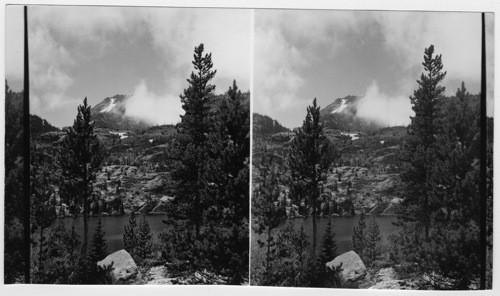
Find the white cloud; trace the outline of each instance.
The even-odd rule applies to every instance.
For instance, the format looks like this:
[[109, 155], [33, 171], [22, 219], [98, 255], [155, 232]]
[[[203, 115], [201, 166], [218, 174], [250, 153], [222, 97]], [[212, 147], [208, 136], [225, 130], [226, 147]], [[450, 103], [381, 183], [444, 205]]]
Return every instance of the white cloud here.
[[[161, 58], [157, 61], [164, 74], [165, 82], [156, 95], [147, 90], [146, 83], [137, 81], [136, 96], [142, 95], [148, 98], [145, 102], [157, 102], [163, 106], [160, 97], [173, 98], [180, 104], [178, 96], [187, 85], [186, 79], [192, 71], [192, 60], [194, 47], [201, 43], [205, 43], [205, 52], [212, 52], [212, 58], [217, 74], [213, 82], [217, 87], [216, 93], [225, 92], [235, 78], [241, 90], [249, 89], [250, 79], [250, 54], [251, 10], [217, 9], [133, 8], [119, 7], [96, 7], [32, 6], [30, 10], [30, 70], [32, 81], [33, 112], [41, 114], [64, 104], [77, 104], [76, 100], [68, 99], [71, 85], [79, 82], [75, 80], [79, 65], [93, 61], [114, 50], [113, 39], [124, 38], [131, 40], [137, 36], [147, 36]], [[152, 113], [153, 122], [164, 122], [156, 114]], [[140, 117], [146, 114], [139, 108], [136, 115]], [[180, 111], [176, 107], [171, 110]]]
[[273, 110], [293, 107], [296, 104], [300, 103], [300, 99], [296, 97], [296, 93], [300, 87], [304, 84], [304, 80], [300, 75], [300, 69], [308, 66], [308, 62], [300, 51], [286, 40], [280, 30], [274, 27], [256, 26], [255, 31], [254, 84], [255, 100], [254, 104], [256, 112], [264, 112], [271, 115]]
[[305, 11], [269, 10], [255, 12], [254, 71], [254, 107], [255, 111], [273, 116], [299, 106], [304, 107], [308, 104], [311, 98], [304, 98], [298, 97], [298, 92], [307, 81], [307, 77], [303, 77], [304, 71], [315, 63], [320, 63], [328, 57], [334, 56], [342, 45], [342, 34], [356, 28], [363, 19], [354, 15], [364, 15], [364, 12], [331, 11]]
[[72, 100], [68, 99], [65, 94], [67, 90], [72, 84], [73, 80], [68, 73], [68, 69], [74, 65], [75, 61], [65, 48], [53, 39], [48, 29], [41, 27], [32, 27], [29, 34], [30, 74], [30, 91], [33, 97], [32, 112], [37, 113], [44, 109], [49, 110], [60, 107], [65, 104], [69, 104]]
[[250, 45], [251, 19], [251, 10], [217, 9], [196, 9], [166, 8], [164, 9], [149, 9], [142, 12], [153, 42], [161, 53], [166, 63], [164, 67], [171, 86], [177, 92], [187, 85], [185, 80], [192, 70], [193, 49], [201, 43], [204, 43], [205, 53], [212, 53], [212, 60], [217, 73], [213, 83], [217, 86], [217, 92], [223, 92], [232, 84], [232, 80], [236, 79], [240, 89], [245, 90], [249, 89], [250, 77], [250, 57], [252, 49]]
[[448, 73], [444, 82], [448, 87], [447, 93], [452, 95], [459, 85], [450, 85], [449, 82], [463, 81], [476, 84], [480, 81], [481, 25], [481, 15], [477, 13], [459, 13], [437, 12], [418, 13], [412, 12], [373, 12], [372, 17], [380, 24], [387, 48], [391, 50], [396, 57], [402, 60], [401, 66], [407, 70], [409, 75], [414, 75], [411, 70], [417, 68], [419, 72], [422, 72], [421, 62], [423, 61], [424, 49], [433, 43], [435, 50], [435, 54], [442, 54], [443, 69]]
[[[422, 65], [424, 49], [434, 43], [436, 54], [442, 54], [444, 69], [448, 73], [443, 83], [447, 88], [447, 95], [453, 95], [463, 80], [468, 85], [478, 86], [480, 79], [480, 13], [417, 12], [359, 11], [306, 11], [302, 10], [286, 11], [269, 10], [256, 12], [254, 85], [255, 93], [254, 110], [273, 116], [303, 105], [304, 98], [298, 98], [299, 89], [309, 83], [305, 69], [332, 59], [341, 47], [348, 46], [344, 41], [357, 36], [365, 36], [370, 35], [375, 38], [382, 38], [388, 54], [392, 54], [398, 66], [398, 77], [391, 86], [383, 85], [384, 89], [390, 88], [390, 93], [398, 97], [408, 98], [417, 86], [416, 81], [423, 70]], [[375, 96], [375, 90], [381, 95], [388, 96], [378, 91], [378, 87], [375, 83], [366, 92]], [[493, 104], [492, 83], [488, 93], [489, 106]], [[488, 81], [493, 82], [493, 65], [488, 73]], [[491, 31], [486, 38], [493, 38], [493, 27], [490, 21]], [[365, 41], [361, 38], [358, 42], [362, 45]], [[493, 60], [492, 54], [487, 60]], [[373, 80], [379, 78], [374, 75]], [[475, 93], [479, 89], [472, 89]]]
[[158, 125], [165, 124], [173, 124], [179, 122], [179, 115], [184, 113], [178, 96], [161, 95], [155, 94], [148, 90], [148, 88], [145, 82], [141, 81], [136, 87], [132, 96], [127, 100], [126, 115], [146, 122], [150, 124]]
[[357, 116], [374, 122], [383, 126], [408, 125], [410, 122], [410, 116], [414, 116], [409, 97], [403, 96], [390, 96], [380, 91], [376, 82], [374, 80], [371, 85], [367, 89], [365, 93], [358, 103], [357, 108]]

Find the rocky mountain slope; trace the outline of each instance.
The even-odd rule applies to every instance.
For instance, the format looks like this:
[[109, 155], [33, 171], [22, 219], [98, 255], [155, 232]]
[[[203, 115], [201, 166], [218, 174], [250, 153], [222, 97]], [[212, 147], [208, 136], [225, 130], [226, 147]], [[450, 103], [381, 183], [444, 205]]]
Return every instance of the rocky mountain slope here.
[[[336, 156], [323, 187], [320, 210], [321, 215], [338, 215], [342, 216], [358, 214], [363, 211], [372, 214], [394, 215], [394, 206], [401, 201], [400, 197], [397, 191], [398, 174], [397, 153], [407, 130], [403, 127], [396, 127], [382, 128], [371, 125], [365, 121], [356, 117], [356, 107], [359, 97], [353, 96], [348, 96], [335, 100], [320, 111], [324, 124], [324, 130], [327, 137], [335, 147]], [[274, 154], [284, 173], [281, 181], [286, 196], [288, 195], [287, 156], [295, 133], [288, 130], [271, 129], [282, 126], [276, 120], [254, 113], [253, 156], [253, 174], [254, 186], [260, 181], [259, 170], [259, 164], [263, 155]], [[305, 207], [287, 198], [286, 202], [288, 215], [292, 217], [305, 215]], [[263, 130], [264, 122], [268, 128]]]
[[[91, 215], [97, 215], [100, 211], [105, 215], [119, 215], [133, 211], [151, 213], [163, 213], [175, 196], [174, 186], [170, 174], [172, 163], [170, 152], [177, 131], [175, 125], [149, 126], [134, 119], [126, 116], [126, 95], [116, 95], [105, 99], [91, 109], [92, 119], [96, 122], [94, 131], [106, 150], [106, 157], [94, 185], [94, 197], [91, 203]], [[43, 151], [55, 158], [58, 152], [59, 145], [67, 132], [52, 127], [46, 120], [36, 117], [35, 122], [40, 123], [36, 133], [31, 134], [33, 142]], [[69, 206], [57, 195], [57, 211], [60, 216], [69, 216]], [[220, 95], [214, 97], [211, 103], [211, 111], [216, 113], [224, 96]], [[245, 93], [245, 103], [249, 103], [249, 93]]]
[[108, 97], [96, 105], [92, 107], [91, 111], [92, 117], [95, 122], [95, 126], [97, 127], [121, 130], [119, 129], [142, 130], [151, 126], [144, 122], [128, 116], [126, 116], [126, 102], [129, 96], [119, 94], [112, 97]]
[[363, 132], [376, 131], [380, 126], [357, 116], [357, 105], [361, 98], [362, 97], [349, 95], [343, 98], [338, 98], [321, 110], [320, 113], [323, 121], [326, 128], [336, 130], [347, 132]]

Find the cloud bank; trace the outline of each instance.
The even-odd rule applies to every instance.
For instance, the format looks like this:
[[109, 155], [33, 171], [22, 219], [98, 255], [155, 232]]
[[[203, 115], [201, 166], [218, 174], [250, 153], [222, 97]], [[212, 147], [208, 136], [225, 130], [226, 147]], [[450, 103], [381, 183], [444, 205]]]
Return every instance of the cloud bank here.
[[357, 116], [368, 120], [383, 126], [409, 125], [410, 121], [410, 116], [414, 116], [409, 97], [401, 96], [390, 96], [380, 91], [376, 82], [374, 81], [367, 89], [365, 93], [358, 102], [357, 107]]
[[[340, 68], [335, 62], [343, 59], [344, 53], [364, 47], [374, 47], [377, 41], [383, 46], [384, 58], [392, 61], [383, 71], [388, 71], [389, 67], [396, 79], [382, 81], [376, 72], [372, 72], [365, 85], [348, 93], [330, 93], [326, 99], [358, 94], [364, 92], [375, 100], [364, 101], [367, 107], [369, 102], [388, 102], [390, 98], [408, 98], [418, 86], [416, 82], [423, 70], [422, 63], [425, 48], [433, 43], [436, 54], [442, 54], [444, 69], [448, 74], [443, 82], [447, 95], [453, 95], [461, 82], [465, 82], [471, 92], [475, 93], [479, 92], [480, 74], [480, 59], [481, 17], [479, 13], [357, 11], [299, 11], [260, 10], [255, 12], [255, 66], [254, 77], [255, 93], [254, 110], [271, 116], [291, 126], [299, 125], [310, 99], [319, 96], [321, 89], [311, 90], [314, 83], [311, 73], [322, 68], [327, 63], [333, 70], [324, 75], [336, 75], [329, 80], [338, 84], [357, 78], [356, 73], [370, 73], [364, 68], [350, 68], [344, 64]], [[493, 42], [488, 44], [488, 74], [488, 111], [492, 115], [493, 95]], [[492, 14], [487, 17], [487, 39], [493, 41], [493, 19]], [[405, 122], [398, 118], [388, 120], [395, 123]], [[378, 114], [371, 116], [375, 120], [383, 120]], [[403, 109], [401, 113], [408, 117], [408, 109]], [[380, 57], [374, 54], [373, 59]], [[299, 107], [303, 112], [296, 111]], [[405, 104], [399, 107], [409, 107]], [[325, 105], [330, 102], [322, 101]]]
[[179, 97], [175, 97], [155, 94], [150, 91], [144, 81], [141, 81], [139, 85], [137, 85], [132, 96], [126, 100], [126, 111], [125, 115], [143, 121], [152, 125], [173, 124], [177, 123], [179, 120], [179, 114], [183, 113], [183, 111]]
[[[250, 44], [251, 14], [250, 10], [219, 9], [147, 8], [103, 7], [32, 6], [30, 10], [29, 35], [32, 112], [45, 117], [73, 110], [87, 94], [74, 92], [74, 86], [82, 84], [79, 77], [83, 75], [79, 68], [83, 65], [95, 64], [94, 71], [107, 71], [100, 66], [105, 56], [119, 54], [121, 49], [116, 44], [117, 40], [131, 46], [140, 38], [147, 43], [139, 45], [152, 48], [155, 56], [148, 58], [157, 60], [156, 67], [161, 70], [163, 83], [157, 83], [154, 91], [148, 88], [148, 79], [139, 73], [125, 73], [136, 78], [133, 97], [130, 114], [144, 120], [147, 113], [152, 115], [147, 121], [154, 124], [171, 123], [179, 120], [179, 114], [169, 110], [182, 111], [178, 106], [181, 100], [177, 97], [187, 85], [186, 79], [192, 71], [192, 59], [194, 47], [201, 43], [205, 44], [205, 52], [212, 52], [212, 58], [217, 74], [213, 82], [217, 86], [216, 93], [223, 93], [235, 78], [241, 90], [248, 90], [250, 83], [250, 68], [251, 48]], [[162, 114], [157, 114], [158, 106], [173, 106]], [[144, 96], [145, 105], [140, 107], [135, 103], [140, 95]], [[114, 93], [103, 93], [94, 98], [95, 102], [105, 97], [114, 95]], [[46, 118], [58, 125], [69, 125], [70, 121], [63, 123], [56, 119]], [[117, 89], [118, 94], [129, 90]], [[111, 75], [108, 84], [114, 83]], [[136, 57], [130, 56], [131, 61]]]

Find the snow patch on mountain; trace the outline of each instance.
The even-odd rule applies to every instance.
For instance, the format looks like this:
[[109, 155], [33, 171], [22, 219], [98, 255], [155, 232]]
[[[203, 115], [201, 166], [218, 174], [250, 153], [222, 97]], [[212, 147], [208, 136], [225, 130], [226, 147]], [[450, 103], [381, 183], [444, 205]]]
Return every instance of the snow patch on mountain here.
[[343, 111], [347, 106], [346, 101], [345, 99], [342, 99], [341, 104], [339, 107], [331, 112], [332, 114], [335, 113], [339, 113]]
[[346, 135], [350, 136], [351, 140], [355, 140], [359, 139], [359, 135], [356, 133], [349, 133], [341, 132], [342, 135]]
[[119, 135], [121, 140], [122, 139], [128, 138], [128, 136], [126, 132], [116, 132], [110, 131], [111, 134]]
[[105, 112], [109, 112], [113, 109], [116, 104], [115, 102], [115, 98], [111, 98], [110, 104], [105, 108], [104, 108], [100, 111], [101, 113]]

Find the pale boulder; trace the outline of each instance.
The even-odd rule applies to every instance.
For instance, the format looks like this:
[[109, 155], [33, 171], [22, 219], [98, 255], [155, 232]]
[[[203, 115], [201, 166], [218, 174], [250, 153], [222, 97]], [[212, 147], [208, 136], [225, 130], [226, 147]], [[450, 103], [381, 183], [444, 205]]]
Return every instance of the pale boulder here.
[[333, 269], [335, 267], [341, 266], [342, 269], [341, 274], [341, 278], [342, 282], [356, 282], [362, 279], [364, 279], [367, 273], [366, 267], [361, 259], [355, 251], [349, 251], [338, 256], [333, 260], [325, 264], [329, 267]]
[[122, 284], [126, 283], [135, 278], [138, 272], [137, 266], [135, 262], [131, 256], [127, 251], [122, 249], [109, 255], [104, 259], [96, 264], [103, 267], [112, 264], [113, 269], [112, 276], [113, 284]]

